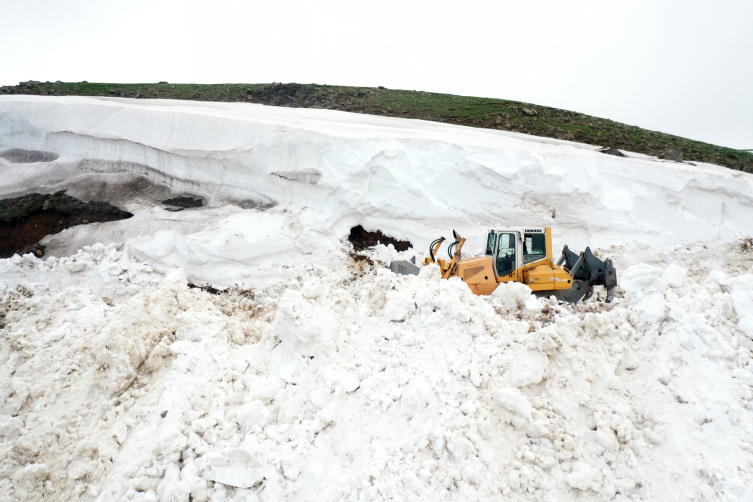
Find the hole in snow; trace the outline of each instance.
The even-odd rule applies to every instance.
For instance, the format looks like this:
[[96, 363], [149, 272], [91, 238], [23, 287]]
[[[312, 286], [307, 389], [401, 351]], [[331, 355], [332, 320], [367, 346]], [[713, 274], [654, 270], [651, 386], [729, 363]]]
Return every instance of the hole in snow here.
[[386, 235], [378, 230], [371, 232], [366, 230], [360, 225], [351, 228], [348, 239], [351, 243], [356, 251], [372, 247], [380, 243], [386, 246], [392, 244], [397, 251], [405, 251], [413, 246], [409, 241], [402, 241]]
[[10, 149], [0, 153], [0, 157], [1, 157], [12, 163], [26, 163], [47, 162], [51, 162], [57, 159], [59, 155], [53, 152], [35, 151], [31, 151], [19, 149]]
[[65, 194], [64, 190], [53, 194], [44, 194], [34, 193], [15, 198], [0, 200], [0, 258], [8, 258], [17, 253], [21, 254], [32, 253], [40, 257], [44, 255], [44, 246], [37, 244], [43, 237], [60, 232], [67, 228], [83, 224], [114, 221], [130, 218], [132, 214], [106, 202], [98, 201], [85, 202]]
[[184, 208], [194, 208], [203, 206], [203, 199], [199, 197], [187, 196], [183, 196], [177, 197], [161, 201], [163, 204], [175, 207]]

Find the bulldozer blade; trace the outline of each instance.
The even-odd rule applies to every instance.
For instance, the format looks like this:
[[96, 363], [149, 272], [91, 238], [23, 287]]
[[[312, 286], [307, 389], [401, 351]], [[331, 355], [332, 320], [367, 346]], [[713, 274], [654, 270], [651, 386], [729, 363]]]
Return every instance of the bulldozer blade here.
[[560, 290], [552, 290], [536, 291], [532, 292], [538, 297], [543, 298], [547, 298], [554, 296], [557, 300], [572, 304], [575, 304], [582, 300], [587, 300], [593, 293], [592, 286], [585, 281], [579, 280], [574, 280], [573, 285], [570, 289]]
[[568, 303], [575, 304], [579, 302], [585, 296], [589, 296], [592, 291], [592, 286], [588, 282], [580, 280], [574, 280], [571, 288], [563, 291], [562, 300]]
[[[579, 255], [570, 250], [568, 246], [564, 246], [561, 257], [557, 263], [559, 265], [563, 265], [573, 277], [574, 281], [584, 281], [588, 286], [589, 292], [593, 286], [604, 286], [607, 291], [607, 303], [611, 302], [614, 297], [614, 290], [617, 285], [617, 280], [616, 271], [611, 259], [607, 259], [603, 261], [593, 255], [589, 247]], [[586, 296], [587, 300], [591, 295], [590, 294]]]
[[405, 260], [401, 260], [397, 261], [392, 261], [388, 268], [394, 273], [398, 275], [418, 275], [420, 268], [414, 264], [409, 261]]
[[604, 286], [607, 288], [608, 292], [612, 290], [617, 286], [617, 282], [616, 271], [614, 267], [611, 259], [604, 260]]
[[615, 270], [611, 259], [606, 259], [603, 263], [603, 274], [597, 276], [597, 280], [605, 287], [607, 293], [605, 303], [611, 303], [614, 298], [614, 291], [617, 285], [616, 270]]

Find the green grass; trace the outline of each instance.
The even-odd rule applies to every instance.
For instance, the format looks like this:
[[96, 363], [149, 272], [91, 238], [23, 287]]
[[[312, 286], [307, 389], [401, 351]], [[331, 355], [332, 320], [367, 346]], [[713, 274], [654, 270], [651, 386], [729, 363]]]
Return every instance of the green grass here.
[[160, 83], [155, 84], [59, 83], [29, 83], [0, 88], [0, 93], [72, 96], [118, 96], [134, 98], [194, 100], [200, 101], [247, 102], [278, 106], [331, 109], [377, 115], [420, 119], [483, 128], [507, 130], [540, 136], [557, 138], [652, 155], [658, 155], [666, 149], [681, 149], [684, 160], [710, 163], [753, 173], [753, 154], [645, 129], [574, 112], [508, 100], [470, 97], [415, 91], [308, 84], [219, 84], [205, 85]]

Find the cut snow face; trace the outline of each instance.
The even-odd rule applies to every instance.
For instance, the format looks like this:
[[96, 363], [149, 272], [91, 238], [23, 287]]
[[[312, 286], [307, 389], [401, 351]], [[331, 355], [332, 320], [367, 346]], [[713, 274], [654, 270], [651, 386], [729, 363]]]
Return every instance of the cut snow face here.
[[[74, 228], [44, 240], [47, 255], [68, 256], [93, 243], [124, 245], [124, 250], [164, 272], [175, 266], [185, 270], [192, 281], [229, 287], [236, 283], [260, 286], [276, 279], [268, 274], [267, 264], [294, 265], [303, 261], [340, 268], [349, 261], [349, 250], [340, 250], [339, 241], [356, 226], [407, 242], [424, 255], [431, 241], [454, 230], [466, 237], [465, 256], [482, 253], [487, 229], [519, 225], [552, 226], [555, 251], [566, 244], [575, 250], [590, 246], [597, 256], [609, 246], [628, 246], [634, 253], [628, 263], [616, 263], [618, 270], [643, 259], [644, 248], [689, 242], [734, 241], [753, 235], [753, 219], [746, 217], [753, 202], [753, 175], [716, 166], [666, 162], [636, 154], [625, 157], [601, 154], [599, 147], [508, 132], [324, 110], [269, 107], [245, 103], [211, 103], [110, 98], [4, 95], [0, 99], [0, 151], [17, 150], [56, 153], [56, 160], [15, 164], [0, 157], [0, 197], [13, 197], [45, 186], [45, 192], [66, 189], [68, 195], [84, 200], [105, 200], [133, 214], [133, 218], [108, 224], [106, 229]], [[169, 211], [160, 202], [184, 194], [203, 199], [202, 211]]]
[[[0, 500], [253, 501], [596, 500], [753, 500], [753, 253], [744, 239], [753, 233], [751, 175], [712, 166], [660, 163], [647, 157], [602, 155], [596, 147], [502, 132], [334, 112], [233, 104], [3, 96], [0, 109], [0, 151], [55, 152], [55, 159], [14, 163], [0, 156], [0, 195], [9, 198], [44, 187], [46, 192], [68, 188], [70, 196], [121, 203], [134, 217], [101, 225], [78, 225], [42, 239], [49, 252], [43, 261], [31, 253], [0, 260]], [[416, 276], [397, 276], [385, 268], [393, 260], [421, 259], [430, 241], [455, 229], [468, 238], [465, 255], [481, 254], [488, 228], [553, 225], [555, 246], [591, 247], [597, 255], [614, 258], [622, 288], [611, 305], [594, 299], [572, 306], [534, 297], [524, 284], [503, 284], [489, 297], [474, 296], [460, 279], [441, 280], [437, 266], [422, 267]], [[183, 194], [204, 201], [201, 210], [169, 211], [160, 203]], [[368, 259], [355, 263], [350, 257], [357, 244]], [[347, 242], [353, 228], [359, 241]]]

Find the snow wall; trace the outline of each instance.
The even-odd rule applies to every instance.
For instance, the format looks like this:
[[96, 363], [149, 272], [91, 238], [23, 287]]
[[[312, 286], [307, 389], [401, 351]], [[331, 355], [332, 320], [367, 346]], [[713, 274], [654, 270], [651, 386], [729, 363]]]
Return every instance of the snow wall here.
[[[567, 243], [572, 248], [735, 240], [753, 234], [753, 176], [718, 166], [671, 162], [629, 153], [627, 159], [604, 154], [592, 146], [507, 132], [324, 110], [280, 108], [251, 104], [97, 98], [8, 96], [0, 97], [0, 151], [51, 152], [58, 156], [54, 161], [13, 163], [1, 160], [0, 196], [14, 196], [30, 191], [68, 189], [68, 194], [87, 200], [98, 198], [124, 206], [137, 217], [101, 229], [74, 228], [46, 241], [52, 254], [70, 254], [92, 239], [93, 231], [102, 243], [125, 242], [138, 255], [165, 269], [178, 265], [196, 279], [221, 284], [243, 281], [257, 284], [262, 277], [257, 267], [269, 262], [291, 264], [301, 260], [333, 264], [347, 259], [334, 244], [358, 224], [409, 241], [424, 255], [430, 241], [455, 229], [470, 240], [466, 251], [480, 250], [488, 228], [527, 225], [553, 226], [556, 249]], [[210, 206], [201, 213], [169, 213], [153, 206], [159, 199], [184, 193], [202, 196]]]

